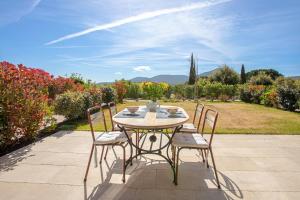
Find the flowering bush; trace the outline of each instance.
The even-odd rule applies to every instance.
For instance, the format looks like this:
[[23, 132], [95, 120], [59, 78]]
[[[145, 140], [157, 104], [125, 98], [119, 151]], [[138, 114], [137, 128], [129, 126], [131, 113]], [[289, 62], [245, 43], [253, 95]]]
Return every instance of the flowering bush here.
[[157, 101], [159, 99], [163, 96], [163, 90], [162, 86], [158, 83], [152, 82], [144, 82], [142, 86], [144, 94], [145, 94], [145, 97], [153, 101]]
[[101, 88], [102, 97], [102, 101], [105, 103], [113, 102], [115, 100], [115, 96], [114, 91], [112, 88], [108, 87], [103, 87], [105, 88]]
[[74, 79], [70, 78], [66, 78], [62, 77], [58, 76], [60, 77], [54, 78], [52, 79], [49, 85], [49, 89], [48, 87], [49, 93], [49, 98], [53, 100], [55, 99], [56, 95], [61, 94], [67, 91], [83, 91], [84, 88], [83, 85], [75, 82]]
[[127, 87], [126, 90], [127, 91], [125, 95], [126, 95], [127, 98], [139, 99], [137, 98], [141, 97], [142, 91], [140, 85], [137, 83], [129, 82], [126, 87]]
[[42, 70], [38, 69], [28, 68], [21, 64], [16, 66], [7, 62], [0, 62], [0, 104], [2, 115], [6, 117], [1, 119], [5, 125], [2, 129], [0, 134], [1, 144], [6, 146], [14, 143], [19, 139], [31, 139], [35, 136], [43, 121], [44, 116], [46, 115], [48, 95], [48, 87], [51, 80], [51, 75]]
[[275, 107], [277, 108], [278, 106], [278, 94], [275, 88], [271, 88], [273, 89], [266, 90], [262, 96], [261, 102], [266, 106]]
[[265, 91], [265, 86], [261, 85], [253, 85], [245, 84], [241, 86], [240, 91], [240, 96], [241, 100], [250, 103], [255, 103], [260, 104], [261, 99], [263, 94]]
[[92, 107], [101, 103], [101, 93], [99, 89], [95, 88], [88, 91], [82, 92], [78, 91], [74, 92], [69, 91], [62, 94], [58, 95], [57, 96], [54, 104], [55, 112], [60, 115], [64, 115], [67, 119], [73, 119], [85, 117], [86, 111], [88, 108]]
[[115, 87], [118, 102], [123, 103], [123, 99], [127, 91], [126, 89], [126, 85], [124, 81], [116, 81], [114, 84], [114, 89]]

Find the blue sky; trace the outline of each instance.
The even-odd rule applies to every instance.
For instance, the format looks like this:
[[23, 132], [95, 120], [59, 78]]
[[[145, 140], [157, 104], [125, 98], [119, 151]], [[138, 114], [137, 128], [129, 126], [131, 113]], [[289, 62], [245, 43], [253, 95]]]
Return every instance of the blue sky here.
[[41, 68], [55, 75], [64, 75], [73, 73], [80, 73], [86, 78], [97, 82], [108, 81], [124, 78], [128, 79], [138, 76], [145, 76], [149, 77], [160, 74], [188, 74], [189, 66], [189, 57], [192, 51], [197, 56], [199, 65], [199, 73], [211, 70], [222, 64], [226, 64], [239, 71], [241, 64], [245, 64], [247, 71], [257, 68], [273, 68], [288, 76], [300, 75], [300, 1], [296, 0], [182, 0], [125, 0], [119, 1], [101, 0], [0, 0], [0, 60], [6, 60], [15, 64], [22, 63], [28, 66]]

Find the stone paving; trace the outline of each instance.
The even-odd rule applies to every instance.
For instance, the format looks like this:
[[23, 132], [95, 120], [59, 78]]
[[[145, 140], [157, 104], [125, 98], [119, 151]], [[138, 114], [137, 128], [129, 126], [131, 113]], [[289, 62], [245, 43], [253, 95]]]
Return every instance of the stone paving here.
[[[83, 179], [91, 146], [91, 136], [89, 132], [79, 131], [61, 131], [38, 142], [11, 153], [0, 158], [0, 199], [6, 200], [19, 199], [25, 200], [30, 199], [54, 200], [101, 199], [106, 200], [117, 199], [140, 200], [173, 199], [193, 200], [198, 199], [214, 199], [218, 200], [229, 199], [253, 199], [257, 200], [264, 199], [300, 199], [300, 136], [256, 135], [216, 135], [213, 142], [214, 152], [222, 189], [217, 189], [212, 168], [207, 169], [202, 162], [198, 152], [194, 150], [188, 150], [182, 151], [179, 169], [179, 181], [176, 187], [172, 182], [172, 173], [166, 162], [156, 156], [142, 157], [134, 161], [133, 166], [128, 168], [126, 177], [127, 181], [124, 185], [121, 181], [122, 173], [122, 151], [117, 147], [109, 150], [107, 160], [95, 168], [93, 160], [92, 161], [87, 183], [83, 184]], [[99, 147], [98, 155], [101, 149]]]

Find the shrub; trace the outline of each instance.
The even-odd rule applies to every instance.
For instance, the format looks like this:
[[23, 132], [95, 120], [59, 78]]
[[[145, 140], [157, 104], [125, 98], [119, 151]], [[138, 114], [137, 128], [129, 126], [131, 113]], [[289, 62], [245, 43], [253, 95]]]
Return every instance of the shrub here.
[[226, 65], [225, 65], [222, 67], [217, 69], [209, 78], [211, 81], [212, 82], [219, 82], [223, 84], [231, 85], [238, 84], [239, 82], [239, 75], [231, 68]]
[[273, 81], [270, 75], [268, 75], [264, 72], [260, 72], [256, 75], [251, 77], [250, 81], [249, 82], [250, 84], [255, 85], [266, 85], [266, 86], [274, 84], [273, 83]]
[[47, 94], [48, 90], [48, 86], [51, 80], [51, 76], [46, 72], [40, 69], [28, 68], [21, 64], [16, 66], [7, 62], [0, 62], [0, 100], [2, 128], [0, 135], [2, 148], [15, 143], [19, 140], [32, 140], [36, 135], [43, 121], [47, 108], [47, 102], [48, 98]]
[[175, 98], [180, 99], [182, 99], [184, 96], [185, 95], [184, 92], [185, 85], [181, 84], [177, 84], [179, 85], [175, 85], [174, 88], [174, 92]]
[[126, 85], [124, 81], [117, 81], [114, 83], [114, 87], [116, 92], [118, 102], [123, 103], [123, 100], [125, 95], [127, 91], [126, 89]]
[[162, 86], [158, 83], [152, 82], [144, 82], [142, 85], [143, 90], [145, 97], [153, 101], [155, 101], [159, 99], [163, 96], [163, 90]]
[[214, 101], [212, 100], [218, 99], [219, 95], [220, 96], [222, 89], [222, 84], [218, 82], [214, 83], [209, 83], [204, 86], [205, 95], [211, 100]]
[[245, 85], [241, 85], [240, 90], [240, 99], [245, 102], [251, 103], [255, 103], [260, 104], [261, 99], [263, 94], [265, 90], [265, 86], [261, 85], [255, 85], [243, 84]]
[[277, 109], [278, 105], [278, 96], [277, 92], [275, 88], [271, 88], [273, 89], [266, 90], [263, 94], [261, 99], [261, 103], [265, 105], [265, 106], [276, 107]]
[[89, 103], [84, 96], [84, 93], [78, 92], [68, 92], [61, 94], [56, 97], [54, 107], [55, 105], [55, 113], [60, 114], [58, 115], [63, 115], [68, 119], [75, 119], [81, 117], [83, 117], [85, 112], [86, 104], [90, 104]]
[[288, 110], [293, 111], [299, 107], [297, 102], [299, 101], [300, 93], [300, 86], [299, 82], [291, 79], [285, 78], [278, 78], [276, 81], [276, 83], [278, 98], [279, 105], [284, 109]]
[[187, 99], [194, 99], [195, 93], [195, 89], [194, 85], [186, 85], [184, 89], [184, 97]]
[[61, 94], [67, 91], [83, 91], [84, 89], [82, 85], [80, 84], [76, 84], [76, 82], [71, 78], [66, 78], [62, 77], [58, 76], [60, 77], [54, 78], [52, 79], [50, 83], [48, 88], [49, 96], [50, 99], [53, 100], [55, 99], [56, 95]]
[[237, 88], [236, 86], [232, 85], [222, 85], [220, 91], [221, 89], [220, 93], [219, 98], [221, 101], [227, 101], [234, 98], [236, 94]]
[[284, 76], [277, 71], [273, 69], [256, 69], [258, 70], [253, 70], [246, 73], [246, 76], [249, 81], [253, 75], [254, 76], [255, 76], [259, 74], [260, 73], [264, 73], [269, 76], [270, 76], [272, 80], [276, 80], [279, 76], [280, 77]]
[[102, 97], [102, 101], [105, 103], [107, 103], [115, 101], [115, 97], [114, 90], [112, 88], [108, 87], [103, 87], [105, 88], [101, 88]]
[[138, 85], [140, 84], [129, 82], [127, 86], [127, 90], [126, 97], [128, 98], [139, 99], [137, 98], [141, 97], [142, 93], [141, 95], [141, 87]]
[[100, 105], [101, 103], [101, 93], [99, 89], [97, 88], [92, 88], [88, 90], [83, 92], [78, 91], [74, 92], [69, 91], [64, 93], [57, 96], [54, 103], [54, 109], [56, 114], [63, 115], [68, 119], [73, 119], [85, 117], [85, 116], [87, 109], [96, 105]]

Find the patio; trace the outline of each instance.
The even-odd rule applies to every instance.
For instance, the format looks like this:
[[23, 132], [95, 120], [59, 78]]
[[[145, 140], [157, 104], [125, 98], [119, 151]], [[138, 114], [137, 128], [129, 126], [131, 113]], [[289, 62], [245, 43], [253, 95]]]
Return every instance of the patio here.
[[214, 152], [222, 189], [218, 190], [216, 186], [212, 168], [207, 169], [201, 161], [199, 154], [194, 150], [186, 150], [182, 152], [178, 184], [176, 187], [172, 182], [172, 173], [165, 161], [155, 156], [148, 156], [137, 161], [127, 169], [126, 184], [122, 183], [121, 149], [116, 147], [108, 152], [107, 162], [103, 162], [101, 167], [94, 168], [94, 161], [92, 163], [86, 185], [82, 184], [91, 144], [91, 137], [89, 132], [79, 131], [61, 131], [36, 143], [18, 150], [0, 158], [1, 167], [0, 182], [0, 189], [1, 199], [52, 199], [134, 199], [271, 199], [299, 199], [300, 195], [300, 142], [300, 136], [260, 135], [216, 135], [214, 141]]

